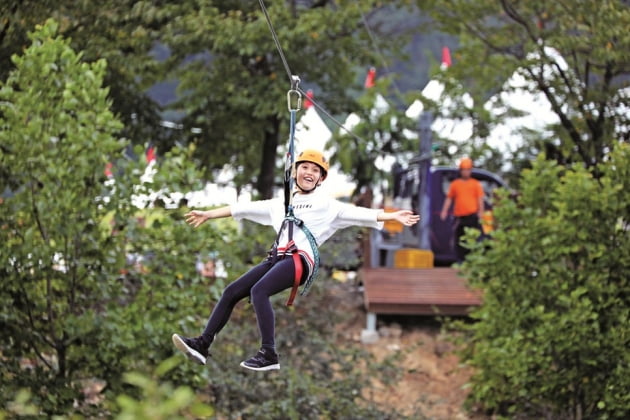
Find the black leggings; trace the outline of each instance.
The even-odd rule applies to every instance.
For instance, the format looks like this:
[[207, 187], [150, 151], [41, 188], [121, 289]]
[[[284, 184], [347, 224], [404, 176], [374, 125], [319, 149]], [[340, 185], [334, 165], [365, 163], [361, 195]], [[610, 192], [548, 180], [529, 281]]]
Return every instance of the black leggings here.
[[[249, 296], [255, 311], [263, 347], [275, 347], [275, 323], [274, 312], [270, 301], [270, 297], [293, 286], [295, 273], [293, 259], [290, 255], [274, 264], [268, 259], [255, 266], [225, 288], [220, 299], [214, 308], [202, 334], [203, 340], [210, 344], [213, 340], [215, 335], [219, 333], [227, 323], [236, 304], [241, 300]], [[301, 282], [302, 284], [308, 275], [308, 267], [301, 256], [304, 270]]]

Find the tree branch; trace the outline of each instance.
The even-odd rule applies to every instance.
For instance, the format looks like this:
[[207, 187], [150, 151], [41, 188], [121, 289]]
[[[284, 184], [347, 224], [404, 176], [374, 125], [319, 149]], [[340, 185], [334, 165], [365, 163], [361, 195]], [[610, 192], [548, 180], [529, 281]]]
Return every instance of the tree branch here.
[[539, 88], [544, 94], [551, 105], [553, 112], [559, 117], [561, 124], [567, 131], [574, 144], [577, 148], [580, 155], [584, 161], [588, 164], [588, 154], [584, 149], [579, 132], [569, 117], [562, 110], [562, 108], [558, 102], [556, 95], [552, 92], [550, 87], [544, 80], [542, 76], [542, 71], [538, 72], [541, 74], [536, 75], [530, 67], [524, 67], [525, 71], [529, 74], [530, 78], [535, 81]]
[[490, 41], [483, 33], [464, 21], [463, 25], [472, 35], [483, 43], [490, 51], [501, 54], [508, 55], [519, 58], [523, 51], [517, 51], [515, 47], [500, 47]]
[[[33, 306], [29, 300], [27, 292], [23, 286], [20, 286], [21, 293], [21, 297], [23, 297], [25, 301], [26, 305], [26, 314], [30, 325], [32, 330], [35, 334], [37, 336], [46, 344], [53, 347], [53, 342], [48, 340], [45, 335], [38, 334], [33, 315], [31, 309]], [[32, 344], [32, 340], [28, 341]]]
[[524, 28], [529, 38], [532, 42], [536, 43], [539, 38], [537, 34], [533, 33], [531, 26], [523, 17], [519, 15], [517, 11], [513, 7], [507, 0], [500, 0], [504, 10], [509, 17]]
[[43, 240], [47, 243], [48, 241], [48, 236], [46, 231], [41, 221], [35, 199], [35, 184], [40, 182], [32, 177], [30, 184], [31, 202], [33, 215], [38, 227], [38, 229]]

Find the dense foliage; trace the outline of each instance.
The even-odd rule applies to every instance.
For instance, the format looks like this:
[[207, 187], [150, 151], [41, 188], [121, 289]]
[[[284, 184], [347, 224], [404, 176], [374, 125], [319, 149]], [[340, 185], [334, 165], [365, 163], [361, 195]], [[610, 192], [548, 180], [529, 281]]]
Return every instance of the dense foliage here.
[[465, 265], [465, 272], [484, 293], [484, 305], [472, 315], [477, 322], [467, 327], [471, 335], [464, 359], [478, 370], [472, 380], [471, 403], [491, 412], [511, 417], [567, 419], [621, 419], [630, 416], [630, 352], [630, 207], [630, 147], [623, 145], [617, 148], [599, 168], [602, 177], [595, 178], [591, 171], [578, 165], [567, 168], [541, 158], [536, 161], [532, 169], [524, 172], [521, 195], [516, 201], [505, 200], [496, 210], [495, 216], [500, 226], [490, 241], [473, 246], [478, 250]]
[[[101, 2], [96, 8], [90, 2], [70, 0], [50, 1], [5, 1], [0, 7], [0, 78], [4, 78], [12, 68], [9, 58], [28, 46], [27, 32], [50, 16], [58, 21], [60, 34], [70, 39], [73, 48], [89, 62], [105, 57], [109, 65], [104, 76], [114, 112], [124, 124], [123, 135], [137, 145], [152, 142], [161, 156], [178, 144], [189, 143], [197, 145], [194, 156], [197, 165], [204, 170], [204, 179], [210, 179], [227, 163], [239, 169], [232, 182], [236, 187], [252, 186], [264, 197], [271, 196], [276, 181], [276, 158], [284, 153], [282, 147], [288, 133], [288, 116], [285, 97], [290, 83], [258, 1], [189, 0], [180, 2], [130, 0]], [[315, 1], [269, 2], [267, 7], [291, 72], [300, 77], [303, 89], [314, 88], [319, 102], [331, 113], [345, 112], [354, 107], [352, 94], [367, 67], [399, 55], [400, 46], [404, 39], [399, 29], [397, 37], [382, 38], [380, 51], [376, 51], [363, 22], [386, 6], [374, 0], [347, 2]]]
[[63, 0], [7, 0], [0, 3], [0, 80], [5, 80], [12, 68], [11, 55], [19, 54], [30, 45], [28, 34], [38, 24], [42, 24], [51, 17], [58, 22], [58, 33], [68, 39], [74, 51], [82, 51], [81, 59], [87, 63], [106, 58], [108, 65], [103, 76], [105, 84], [109, 89], [112, 110], [123, 124], [122, 134], [136, 145], [145, 143], [150, 139], [157, 142], [169, 135], [159, 124], [162, 104], [155, 101], [148, 95], [147, 89], [164, 77], [153, 50], [162, 28], [169, 18], [167, 10], [162, 3], [133, 0], [100, 1], [97, 7], [89, 1]]
[[[112, 390], [121, 391], [122, 374], [130, 369], [154, 366], [166, 354], [149, 352], [143, 359], [134, 354], [159, 339], [153, 325], [145, 321], [151, 310], [160, 310], [161, 318], [174, 314], [167, 308], [175, 302], [156, 294], [166, 290], [161, 281], [172, 283], [174, 278], [194, 273], [195, 255], [189, 256], [189, 268], [179, 266], [187, 260], [180, 258], [169, 266], [167, 257], [159, 253], [161, 268], [171, 270], [163, 276], [143, 277], [134, 267], [126, 268], [127, 257], [143, 252], [150, 235], [137, 235], [136, 229], [143, 220], [133, 215], [137, 210], [132, 205], [132, 193], [142, 193], [142, 188], [130, 188], [139, 182], [142, 162], [129, 161], [123, 154], [126, 143], [115, 136], [122, 126], [109, 109], [108, 90], [102, 87], [106, 66], [105, 60], [83, 63], [66, 40], [57, 35], [57, 23], [50, 21], [32, 34], [32, 46], [14, 58], [15, 69], [1, 88], [2, 114], [0, 135], [3, 183], [8, 192], [2, 203], [1, 256], [8, 264], [1, 269], [3, 279], [0, 294], [3, 304], [1, 323], [6, 341], [3, 347], [2, 400], [10, 400], [17, 388], [31, 388], [33, 401], [47, 413], [61, 412], [80, 400], [86, 379], [103, 378]], [[152, 244], [152, 250], [161, 251], [158, 244], [176, 241], [164, 254], [173, 256], [186, 241], [174, 230], [171, 236], [151, 231], [161, 238]], [[116, 180], [105, 182], [104, 168], [109, 160], [116, 162]], [[182, 160], [172, 154], [166, 167], [173, 172]], [[186, 179], [185, 173], [180, 169], [178, 179]], [[159, 226], [160, 220], [152, 220], [151, 227]], [[178, 299], [190, 299], [183, 292]]]

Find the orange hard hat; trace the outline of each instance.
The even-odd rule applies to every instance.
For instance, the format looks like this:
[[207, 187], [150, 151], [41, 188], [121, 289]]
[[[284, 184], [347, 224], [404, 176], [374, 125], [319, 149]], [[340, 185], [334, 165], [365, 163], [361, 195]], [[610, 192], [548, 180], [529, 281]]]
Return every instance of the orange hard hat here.
[[473, 168], [473, 164], [472, 160], [468, 157], [464, 157], [460, 160], [459, 167], [461, 169], [471, 169]]
[[327, 160], [321, 152], [317, 150], [311, 149], [307, 149], [300, 153], [296, 159], [295, 163], [297, 168], [298, 164], [302, 162], [310, 162], [315, 164], [319, 166], [323, 171], [323, 175], [326, 176], [329, 169], [329, 164]]

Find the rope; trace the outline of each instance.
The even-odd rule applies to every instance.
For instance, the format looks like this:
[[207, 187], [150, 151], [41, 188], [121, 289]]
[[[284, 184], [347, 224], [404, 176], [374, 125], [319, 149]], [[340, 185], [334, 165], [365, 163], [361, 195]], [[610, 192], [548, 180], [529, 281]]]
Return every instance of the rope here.
[[293, 199], [294, 179], [292, 175], [293, 166], [295, 161], [295, 154], [294, 137], [295, 129], [296, 111], [291, 109], [290, 114], [290, 130], [289, 149], [287, 155], [287, 161], [285, 165], [285, 184], [286, 188], [285, 193], [285, 214], [289, 214], [293, 209], [292, 205]]
[[[296, 76], [291, 76], [292, 86], [287, 95], [288, 106], [290, 113], [290, 125], [289, 148], [285, 170], [285, 209], [286, 213], [285, 218], [280, 230], [280, 233], [285, 225], [288, 225], [289, 231], [289, 241], [293, 242], [293, 226], [299, 227], [303, 232], [307, 238], [313, 253], [314, 261], [313, 273], [307, 277], [305, 284], [300, 294], [301, 297], [307, 294], [318, 272], [320, 261], [320, 256], [316, 240], [308, 228], [304, 225], [303, 221], [295, 217], [292, 204], [293, 198], [293, 184], [294, 180], [291, 174], [295, 159], [295, 148], [294, 141], [295, 135], [296, 113], [300, 110], [301, 104], [301, 92], [299, 88], [299, 78]], [[295, 104], [294, 106], [292, 95], [296, 96]], [[291, 304], [293, 299], [290, 299]]]

